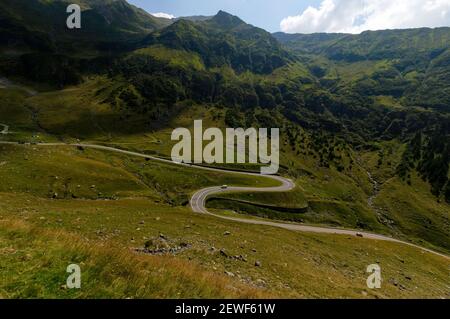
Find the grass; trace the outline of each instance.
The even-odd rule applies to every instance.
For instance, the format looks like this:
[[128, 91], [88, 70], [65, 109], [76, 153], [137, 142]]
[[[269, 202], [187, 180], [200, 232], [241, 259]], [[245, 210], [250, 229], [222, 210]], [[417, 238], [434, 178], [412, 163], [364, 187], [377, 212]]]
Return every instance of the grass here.
[[210, 208], [225, 210], [233, 212], [237, 212], [241, 214], [246, 214], [263, 218], [268, 218], [278, 220], [286, 220], [296, 222], [303, 222], [302, 215], [296, 212], [289, 211], [285, 209], [279, 207], [267, 206], [259, 204], [248, 202], [244, 202], [236, 200], [225, 199], [219, 198], [213, 198], [208, 201], [207, 207]]
[[389, 225], [400, 235], [408, 238], [421, 245], [430, 245], [434, 249], [445, 251], [450, 251], [450, 218], [447, 204], [437, 202], [437, 199], [432, 196], [430, 192], [430, 186], [415, 174], [413, 174], [411, 187], [398, 178], [393, 178], [385, 183], [382, 190], [376, 200], [375, 205], [381, 210], [383, 215], [389, 220]]
[[212, 208], [226, 210], [231, 210], [243, 214], [247, 214], [260, 217], [281, 220], [285, 220], [303, 222], [305, 214], [308, 209], [308, 204], [302, 192], [297, 189], [286, 193], [231, 193], [212, 196], [207, 202], [207, 207]]
[[[202, 187], [226, 184], [232, 186], [274, 186], [272, 181], [184, 168], [107, 152], [69, 147], [0, 146], [0, 211], [2, 247], [13, 247], [2, 251], [8, 259], [0, 258], [7, 281], [0, 283], [0, 295], [4, 297], [184, 297], [243, 297], [274, 296], [278, 297], [399, 298], [448, 298], [448, 260], [401, 245], [344, 236], [305, 234], [267, 227], [240, 224], [192, 213], [186, 205], [190, 195]], [[403, 146], [397, 141], [380, 145], [384, 157], [379, 166], [380, 152], [342, 152], [346, 166], [340, 173], [333, 165], [329, 168], [320, 167], [307, 142], [293, 150], [287, 141], [281, 141], [283, 173], [296, 181], [297, 189], [289, 194], [249, 194], [229, 195], [231, 199], [246, 200], [261, 204], [283, 206], [290, 202], [309, 209], [299, 216], [303, 222], [372, 230], [415, 241], [425, 246], [447, 251], [448, 205], [436, 202], [426, 185], [414, 176], [412, 187], [392, 178]], [[194, 119], [204, 118], [204, 126], [224, 126], [220, 109], [193, 105], [164, 125], [149, 126], [136, 117], [121, 121], [120, 114], [104, 101], [113, 88], [106, 78], [94, 78], [79, 86], [61, 91], [42, 93], [30, 98], [19, 90], [0, 90], [0, 96], [8, 102], [0, 106], [1, 122], [9, 125], [14, 133], [0, 138], [13, 140], [74, 141], [79, 138], [84, 142], [100, 143], [161, 156], [169, 156], [171, 127], [191, 127]], [[66, 277], [65, 268], [68, 261], [79, 255], [86, 256], [80, 260], [93, 269], [86, 278], [91, 281], [78, 296], [60, 288]], [[136, 255], [132, 249], [143, 248], [148, 239], [157, 238], [161, 232], [175, 243], [186, 242], [190, 248], [177, 253], [160, 256]], [[381, 263], [385, 283], [380, 291], [367, 290], [365, 268], [371, 263]], [[369, 208], [367, 202], [373, 191], [366, 169], [383, 185], [374, 203], [396, 224], [383, 223], [378, 211]], [[22, 250], [32, 257], [26, 262], [26, 276], [18, 276], [24, 263]], [[152, 266], [161, 271], [160, 277], [145, 278]], [[153, 283], [165, 286], [159, 293], [149, 288]], [[192, 281], [198, 272], [205, 281]], [[121, 273], [130, 266], [133, 274]], [[258, 207], [256, 213], [270, 214]], [[224, 249], [230, 257], [223, 256], [219, 249]], [[45, 271], [50, 259], [55, 264]], [[255, 261], [260, 261], [263, 267], [255, 267]], [[63, 251], [71, 251], [68, 257], [63, 256]], [[275, 218], [290, 219], [280, 214]], [[105, 261], [114, 261], [109, 267]], [[356, 161], [361, 154], [360, 164]], [[11, 234], [20, 233], [17, 238]]]
[[[204, 127], [225, 127], [223, 110], [195, 105], [186, 108], [167, 123], [156, 125], [145, 123], [139, 117], [122, 119], [120, 113], [105, 102], [115, 84], [102, 77], [95, 77], [78, 86], [61, 91], [42, 93], [30, 98], [22, 92], [12, 89], [0, 91], [8, 102], [0, 110], [5, 116], [5, 121], [14, 133], [0, 138], [13, 140], [74, 141], [78, 138], [85, 142], [97, 143], [169, 158], [173, 143], [170, 139], [173, 127], [192, 127], [194, 119], [203, 119]], [[281, 140], [281, 173], [296, 180], [298, 190], [309, 208], [308, 212], [294, 218], [310, 223], [364, 229], [391, 234], [405, 238], [402, 228], [392, 229], [367, 203], [373, 192], [373, 186], [367, 176], [367, 169], [380, 184], [394, 176], [396, 166], [399, 161], [403, 147], [399, 142], [393, 141], [382, 145], [383, 152], [381, 165], [377, 166], [380, 155], [376, 152], [359, 154], [352, 150], [344, 149], [340, 152], [346, 170], [340, 172], [334, 167], [326, 168], [318, 166], [317, 152], [311, 152], [311, 139], [304, 131], [302, 135], [303, 142], [293, 147], [288, 140]], [[53, 196], [55, 192], [60, 196], [74, 196], [78, 198], [114, 198], [120, 193], [133, 192], [140, 187], [141, 194], [136, 195], [157, 198], [172, 205], [182, 205], [187, 203], [190, 193], [201, 187], [225, 184], [254, 186], [252, 180], [234, 179], [229, 174], [226, 178], [183, 169], [175, 169], [167, 165], [153, 165], [131, 158], [120, 163], [120, 169], [124, 175], [117, 183], [117, 188], [105, 178], [92, 181], [78, 188], [81, 182], [69, 181], [69, 192], [62, 180], [54, 181], [48, 176], [43, 177], [46, 186], [40, 190], [40, 195]], [[91, 151], [85, 150], [90, 162], [80, 163], [77, 170], [95, 170], [95, 164], [103, 167], [99, 172], [116, 168], [118, 161], [108, 159], [112, 154], [95, 153], [89, 157]], [[40, 161], [45, 161], [54, 156], [59, 156], [59, 163], [54, 167], [57, 171], [73, 156], [79, 160], [80, 152], [73, 152], [63, 156], [52, 154], [43, 155]], [[429, 240], [430, 236], [423, 236], [427, 231], [427, 225], [419, 225], [406, 235]], [[264, 203], [274, 206], [279, 206], [291, 199], [268, 196]], [[227, 167], [250, 170], [258, 170], [258, 166], [227, 165]], [[48, 164], [37, 176], [41, 176], [54, 169]], [[11, 180], [15, 168], [11, 168], [4, 180]], [[110, 165], [106, 167], [94, 162], [99, 158]], [[425, 216], [429, 213], [423, 208], [414, 212]], [[391, 214], [400, 214], [409, 207], [401, 206], [399, 211]], [[22, 189], [33, 188], [24, 181]], [[448, 205], [440, 203], [440, 209], [448, 209]], [[170, 170], [174, 172], [166, 177], [165, 172]], [[126, 186], [126, 191], [122, 186], [128, 183], [135, 184]], [[14, 117], [12, 109], [19, 110]], [[29, 161], [40, 160], [32, 156]], [[429, 195], [426, 200], [435, 201]], [[265, 186], [263, 179], [258, 185]], [[365, 163], [364, 168], [357, 163]], [[147, 187], [147, 193], [141, 193]], [[91, 188], [94, 184], [99, 189]], [[406, 193], [412, 189], [405, 188]], [[9, 164], [5, 169], [15, 164]]]
[[448, 229], [450, 229], [449, 206], [446, 202], [440, 202], [431, 193], [430, 185], [426, 183], [415, 173], [411, 173], [411, 185], [395, 176], [396, 165], [399, 161], [405, 148], [397, 141], [380, 144], [380, 150], [376, 152], [366, 152], [362, 157], [365, 164], [372, 173], [374, 177], [380, 184], [380, 190], [375, 198], [374, 203], [379, 220], [397, 237], [408, 238], [421, 245], [428, 246], [434, 249], [448, 252], [450, 240]]
[[[20, 253], [11, 254], [5, 262], [9, 273], [23, 271], [22, 249], [32, 254], [25, 266], [35, 270], [28, 276], [9, 276], [7, 290], [29, 297], [41, 297], [46, 296], [65, 297], [67, 292], [59, 289], [65, 278], [65, 267], [74, 260], [85, 263], [84, 267], [90, 274], [84, 279], [83, 296], [125, 297], [217, 297], [226, 295], [223, 291], [217, 294], [199, 293], [193, 281], [189, 285], [191, 269], [189, 264], [197, 264], [200, 268], [192, 271], [201, 287], [200, 270], [213, 272], [216, 276], [223, 277], [224, 272], [233, 273], [235, 279], [252, 288], [258, 287], [269, 295], [281, 297], [396, 298], [445, 297], [447, 292], [449, 260], [393, 243], [377, 242], [348, 236], [305, 234], [287, 231], [269, 227], [247, 225], [224, 221], [207, 216], [194, 214], [183, 208], [172, 208], [162, 204], [155, 204], [143, 199], [125, 199], [111, 202], [82, 200], [57, 200], [34, 198], [27, 195], [1, 193], [1, 220], [14, 221], [20, 219], [36, 228], [36, 234], [25, 232], [8, 240], [4, 247], [12, 247]], [[144, 264], [129, 265], [140, 259], [151, 264], [155, 259], [170, 263], [171, 259], [177, 265], [188, 269], [181, 272], [175, 267], [178, 276], [172, 277], [171, 271], [157, 263], [151, 269], [160, 273], [161, 279], [166, 288], [157, 285], [159, 294], [143, 294], [151, 288], [144, 279], [141, 283], [142, 291], [136, 290], [135, 284], [142, 277], [131, 275], [121, 276], [122, 271], [146, 271]], [[129, 249], [142, 247], [149, 238], [158, 237], [160, 233], [175, 242], [182, 241], [190, 244], [189, 249], [175, 255], [168, 254], [155, 258], [148, 255], [133, 257]], [[385, 281], [381, 290], [368, 290], [365, 285], [365, 268], [371, 263], [380, 263]], [[74, 233], [76, 240], [50, 240], [48, 236], [41, 236], [42, 232]], [[123, 262], [116, 262], [115, 256], [108, 253], [110, 248], [127, 251], [122, 258]], [[1, 233], [16, 233], [11, 223], [1, 223]], [[218, 252], [221, 248], [231, 256], [243, 256], [247, 261], [224, 256]], [[84, 241], [88, 244], [79, 246], [74, 257], [71, 246]], [[33, 293], [26, 295], [26, 286], [38, 286]], [[261, 267], [255, 267], [255, 261], [261, 261]], [[6, 289], [3, 280], [0, 292]], [[52, 261], [53, 267], [48, 267], [48, 260]], [[87, 254], [89, 258], [75, 258]], [[173, 289], [180, 295], [173, 294]]]
[[375, 97], [375, 103], [382, 106], [395, 109], [402, 109], [404, 108], [400, 102], [398, 100], [391, 96], [379, 96]]
[[240, 200], [269, 206], [274, 203], [278, 203], [277, 207], [284, 208], [301, 208], [307, 206], [307, 202], [302, 192], [297, 189], [293, 191], [284, 193], [246, 193], [232, 194], [234, 193], [219, 195], [220, 198]]
[[0, 191], [15, 191], [24, 192], [39, 196], [69, 199], [83, 198], [92, 199], [114, 199], [120, 197], [147, 197], [163, 199], [170, 203], [174, 203], [178, 201], [186, 202], [191, 194], [199, 188], [226, 184], [231, 186], [235, 185], [269, 187], [279, 185], [276, 181], [262, 177], [258, 178], [225, 173], [206, 171], [194, 168], [186, 168], [128, 156], [119, 156], [111, 152], [102, 152], [94, 150], [80, 150], [76, 148], [67, 146], [60, 147], [0, 145], [0, 162], [4, 163], [0, 172], [3, 182], [0, 186]]
[[152, 46], [137, 50], [132, 53], [134, 55], [147, 55], [152, 57], [160, 61], [165, 62], [174, 67], [181, 67], [185, 69], [193, 69], [198, 71], [205, 70], [205, 66], [202, 59], [198, 54], [185, 51], [179, 50], [170, 49], [160, 45], [154, 45]]
[[[2, 280], [0, 286], [0, 297], [5, 298], [99, 298], [103, 299], [118, 298], [265, 298], [272, 296], [262, 289], [246, 286], [236, 281], [203, 269], [194, 263], [170, 257], [150, 256], [137, 255], [128, 250], [110, 245], [92, 243], [79, 236], [62, 231], [46, 230], [21, 221], [0, 220], [0, 243], [2, 244], [0, 266], [2, 270]], [[65, 270], [67, 266], [74, 263], [81, 267], [81, 289], [69, 290], [65, 284], [68, 274]]]
[[[141, 297], [251, 297], [272, 296], [292, 298], [304, 297], [381, 298], [445, 297], [447, 292], [449, 262], [443, 258], [393, 243], [376, 242], [356, 237], [297, 233], [270, 227], [240, 224], [193, 213], [186, 207], [165, 201], [162, 183], [172, 178], [179, 183], [189, 183], [190, 174], [125, 156], [93, 151], [81, 152], [73, 148], [49, 149], [3, 146], [1, 154], [8, 163], [2, 166], [1, 173], [11, 164], [15, 168], [1, 177], [15, 173], [15, 178], [8, 181], [10, 187], [4, 187], [0, 194], [1, 238], [7, 259], [1, 258], [6, 281], [2, 281], [0, 290], [3, 297], [102, 297], [106, 298]], [[52, 199], [39, 191], [50, 166], [54, 167], [60, 178], [83, 180], [82, 185], [90, 185], [95, 180], [101, 188], [116, 185], [125, 191], [113, 200], [97, 197]], [[137, 255], [132, 250], [144, 247], [148, 240], [158, 237], [161, 233], [173, 243], [186, 242], [190, 247], [178, 253], [159, 256]], [[83, 262], [86, 269], [83, 289], [77, 293], [60, 289], [66, 277], [65, 267], [74, 260]], [[381, 263], [385, 280], [382, 291], [367, 290], [365, 268], [372, 263]], [[137, 176], [135, 169], [145, 164], [154, 172], [154, 180], [146, 185], [147, 178], [130, 178], [130, 184], [119, 184], [125, 171]], [[200, 188], [197, 183], [218, 183], [219, 177], [203, 178], [190, 186]], [[72, 159], [65, 170], [57, 171], [59, 162], [63, 162], [65, 156]], [[109, 180], [102, 180], [101, 165], [117, 169], [109, 169]], [[184, 184], [177, 184], [170, 187], [186, 193]], [[244, 288], [227, 290], [229, 281]], [[43, 174], [30, 178], [30, 173], [34, 170]], [[23, 189], [26, 181], [31, 190]], [[255, 261], [261, 262], [261, 267], [255, 267]], [[90, 166], [79, 169], [87, 161]], [[222, 248], [229, 257], [219, 253]], [[16, 159], [8, 161], [15, 153]]]

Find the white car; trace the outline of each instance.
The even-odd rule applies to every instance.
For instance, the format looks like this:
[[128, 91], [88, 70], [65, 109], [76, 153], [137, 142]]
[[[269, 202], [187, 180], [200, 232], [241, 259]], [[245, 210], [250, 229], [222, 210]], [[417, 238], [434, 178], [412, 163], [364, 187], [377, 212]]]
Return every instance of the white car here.
[[220, 189], [228, 189], [228, 185], [224, 185], [220, 187], [222, 188]]

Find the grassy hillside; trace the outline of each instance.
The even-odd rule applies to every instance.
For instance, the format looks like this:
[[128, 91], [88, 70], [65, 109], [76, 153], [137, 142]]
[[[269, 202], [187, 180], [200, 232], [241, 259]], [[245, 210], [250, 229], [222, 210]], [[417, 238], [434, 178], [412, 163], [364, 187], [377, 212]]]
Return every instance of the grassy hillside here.
[[[449, 102], [448, 81], [445, 76], [448, 71], [448, 63], [450, 32], [450, 28], [439, 28], [433, 29], [421, 28], [423, 29], [404, 30], [370, 31], [357, 35], [334, 34], [292, 35], [277, 33], [273, 35], [286, 46], [304, 58], [312, 61], [312, 71], [322, 78], [324, 83], [335, 88], [344, 86], [345, 76], [338, 72], [334, 78], [325, 78], [322, 73], [330, 71], [330, 67], [335, 68], [346, 67], [349, 72], [364, 62], [366, 74], [361, 77], [353, 77], [358, 92], [365, 96], [374, 96], [387, 95], [397, 98], [401, 98], [401, 104], [407, 106], [421, 106], [433, 108], [449, 112]], [[316, 56], [319, 56], [327, 61], [328, 65], [318, 64]], [[373, 69], [373, 65], [382, 63], [385, 65], [380, 69]]]
[[[149, 257], [138, 255], [111, 245], [107, 247], [101, 242], [94, 244], [81, 236], [69, 232], [43, 229], [18, 220], [13, 221], [2, 219], [0, 223], [0, 241], [3, 247], [1, 254], [2, 282], [0, 286], [0, 297], [5, 298], [99, 298], [103, 299], [116, 298], [265, 298], [274, 296], [264, 290], [248, 286], [207, 270], [190, 262], [174, 258], [153, 256]], [[82, 290], [69, 290], [65, 283], [67, 276], [65, 269], [70, 263], [76, 263], [82, 266]]]
[[[1, 297], [213, 298], [232, 297], [448, 298], [448, 260], [408, 246], [356, 237], [299, 233], [262, 226], [240, 224], [190, 212], [189, 197], [201, 188], [220, 185], [241, 186], [276, 186], [272, 180], [182, 167], [109, 152], [66, 146], [41, 146], [37, 142], [94, 143], [169, 158], [172, 147], [171, 130], [180, 127], [192, 128], [194, 120], [203, 119], [204, 127], [276, 127], [280, 129], [280, 174], [293, 180], [297, 187], [290, 193], [229, 194], [209, 199], [208, 206], [219, 214], [291, 221], [307, 224], [358, 229], [388, 235], [448, 254], [450, 250], [450, 184], [449, 179], [450, 147], [448, 83], [449, 66], [449, 28], [372, 32], [355, 35], [272, 35], [222, 11], [213, 17], [181, 19], [174, 21], [159, 20], [121, 0], [82, 0], [84, 29], [76, 31], [57, 32], [65, 24], [65, 1], [5, 1], [0, 4], [0, 127], [8, 126], [0, 141], [19, 141], [23, 145], [0, 145], [0, 239]], [[81, 263], [87, 286], [75, 293], [64, 288], [66, 263]], [[375, 291], [366, 289], [366, 266], [375, 263], [382, 265], [383, 289]], [[255, 171], [259, 166], [235, 164], [222, 167]]]
[[[191, 213], [188, 208], [167, 203], [157, 195], [159, 190], [130, 187], [127, 193], [119, 192], [113, 200], [99, 196], [71, 198], [45, 196], [33, 191], [33, 185], [42, 185], [43, 176], [37, 174], [46, 164], [33, 160], [27, 148], [22, 146], [14, 151], [21, 156], [12, 162], [2, 160], [2, 171], [12, 165], [16, 166], [16, 178], [10, 187], [0, 192], [1, 237], [5, 245], [3, 261], [8, 280], [2, 282], [2, 296], [43, 297], [181, 297], [185, 296], [212, 297], [256, 297], [260, 296], [303, 297], [445, 297], [448, 261], [415, 249], [394, 244], [341, 236], [303, 234], [266, 227], [246, 225], [219, 220], [215, 218]], [[76, 292], [64, 290], [66, 263], [80, 262], [83, 272], [83, 290]], [[69, 168], [77, 166], [77, 157], [70, 156], [75, 159], [68, 164], [69, 171], [58, 173], [60, 179], [76, 180], [78, 174], [83, 174], [81, 189], [94, 182], [99, 182], [98, 169], [85, 169], [80, 172]], [[381, 291], [368, 291], [365, 287], [365, 268], [372, 263], [382, 264], [385, 283]], [[109, 170], [110, 185], [118, 185], [124, 171]], [[168, 248], [185, 247], [180, 250], [158, 252], [146, 251], [158, 242]], [[34, 156], [44, 156], [53, 167], [60, 159], [52, 154], [48, 157], [45, 150], [37, 149]], [[109, 165], [110, 158], [100, 154], [89, 154], [81, 158], [95, 156], [97, 162]], [[65, 149], [49, 149], [51, 153], [62, 154], [73, 151]], [[97, 186], [102, 193], [107, 194], [107, 183], [103, 182]], [[22, 177], [28, 182], [29, 189], [19, 184]], [[19, 264], [25, 276], [16, 276]], [[35, 170], [18, 169], [27, 167], [34, 163]], [[119, 157], [117, 165], [130, 159]], [[205, 281], [198, 279], [199, 272], [205, 276]], [[29, 261], [23, 270], [23, 258]], [[255, 261], [260, 261], [261, 267], [255, 267]], [[30, 178], [30, 174], [36, 174], [36, 179]], [[167, 176], [171, 170], [164, 170]]]
[[[141, 37], [147, 33], [170, 24], [170, 20], [154, 17], [144, 11], [133, 6], [122, 0], [110, 0], [106, 1], [90, 0], [67, 1], [63, 0], [32, 0], [28, 1], [20, 0], [16, 1], [4, 0], [0, 5], [2, 9], [1, 20], [1, 34], [7, 42], [3, 42], [3, 49], [7, 43], [10, 49], [13, 42], [17, 49], [22, 45], [26, 45], [30, 49], [53, 49], [65, 52], [64, 49], [71, 49], [82, 48], [88, 45], [87, 41], [94, 41], [93, 46], [103, 43], [126, 42]], [[79, 4], [82, 10], [82, 29], [73, 31], [67, 28], [66, 23], [68, 15], [66, 11], [67, 6], [74, 3]], [[32, 40], [27, 37], [28, 32], [35, 32], [46, 40], [44, 43], [38, 44], [36, 40]], [[74, 46], [68, 43], [75, 40], [82, 45]], [[25, 35], [22, 41], [18, 39]]]
[[[73, 1], [57, 0], [4, 0], [0, 4], [0, 73], [12, 76], [20, 76], [38, 82], [44, 82], [57, 87], [62, 87], [69, 84], [80, 83], [82, 74], [103, 71], [107, 68], [113, 58], [133, 47], [151, 32], [171, 24], [171, 20], [154, 17], [144, 11], [129, 4], [124, 0], [110, 0], [106, 1], [88, 0]], [[68, 14], [66, 10], [67, 6], [73, 3], [80, 4], [82, 11], [82, 29], [68, 29], [66, 25]]]
[[[388, 234], [440, 250], [448, 250], [448, 205], [444, 200], [438, 203], [425, 182], [416, 175], [413, 183], [397, 178], [397, 167], [401, 164], [406, 147], [400, 141], [381, 144], [379, 151], [356, 151], [342, 139], [310, 134], [307, 130], [298, 130], [287, 123], [282, 125], [281, 173], [294, 179], [299, 187], [291, 194], [244, 194], [223, 196], [209, 203], [212, 207], [230, 209], [243, 213], [277, 219], [341, 227], [356, 228]], [[12, 117], [4, 117], [13, 132], [2, 139], [32, 141], [57, 141], [98, 143], [169, 158], [173, 142], [169, 141], [172, 129], [178, 127], [192, 127], [194, 119], [203, 118], [206, 126], [225, 127], [226, 113], [218, 108], [192, 106], [187, 110], [180, 109], [170, 121], [161, 124], [156, 121], [146, 121], [144, 117], [136, 115], [127, 116], [120, 110], [108, 103], [109, 92], [117, 85], [104, 78], [93, 78], [82, 85], [59, 91], [45, 93], [27, 97], [26, 93], [12, 89], [0, 91], [12, 107], [23, 110]], [[27, 176], [48, 182], [33, 189], [25, 179], [20, 189], [51, 198], [56, 194], [58, 198], [102, 198], [111, 199], [135, 191], [142, 193], [146, 186], [154, 191], [152, 197], [158, 197], [168, 204], [178, 206], [187, 203], [190, 193], [202, 187], [217, 185], [254, 185], [252, 180], [236, 179], [207, 172], [193, 175], [185, 169], [172, 168], [164, 164], [151, 164], [131, 159], [118, 167], [129, 172], [113, 183], [107, 179], [108, 171], [118, 169], [114, 154], [102, 154], [96, 151], [69, 149], [67, 156], [47, 149], [28, 150], [26, 157], [30, 163], [45, 163], [51, 158], [60, 158], [59, 165], [53, 167], [49, 164], [39, 170], [29, 169], [34, 174]], [[55, 179], [55, 176], [64, 176], [73, 165], [73, 159], [80, 160], [80, 156], [89, 156], [89, 161], [82, 160], [77, 165], [76, 172], [97, 171], [96, 177], [87, 183], [82, 183], [81, 177]], [[17, 178], [12, 173], [17, 169], [13, 162], [4, 169], [4, 179], [10, 182]], [[16, 158], [17, 148], [4, 149], [6, 162], [9, 157]], [[96, 160], [98, 156], [109, 162], [111, 166], [100, 165]], [[416, 195], [422, 200], [411, 202], [402, 200]], [[45, 177], [45, 171], [55, 171], [51, 176]], [[171, 177], [164, 173], [168, 169], [172, 171]], [[258, 185], [263, 186], [267, 182], [261, 181]], [[372, 181], [368, 176], [368, 172], [373, 176]]]
[[[226, 184], [246, 185], [246, 180], [187, 171], [143, 160], [95, 151], [66, 148], [32, 146], [1, 146], [1, 164], [2, 181], [0, 215], [3, 221], [2, 240], [8, 249], [4, 251], [8, 281], [1, 288], [2, 296], [43, 297], [176, 297], [190, 296], [207, 297], [385, 297], [444, 297], [447, 274], [447, 261], [412, 248], [344, 236], [302, 234], [264, 227], [237, 224], [191, 213], [185, 205], [188, 193], [204, 186]], [[65, 263], [80, 262], [86, 269], [86, 289], [76, 293], [61, 288], [65, 281]], [[382, 263], [386, 284], [381, 291], [368, 291], [365, 287], [365, 266], [375, 262]], [[317, 200], [324, 200], [333, 193], [341, 197], [334, 187], [319, 189], [322, 178], [315, 180], [311, 176], [310, 181], [299, 179], [302, 192], [294, 193], [300, 204], [307, 185]], [[153, 142], [152, 135], [161, 138], [169, 135], [148, 132], [144, 134], [123, 135], [122, 139], [138, 144], [122, 144], [122, 146], [141, 149], [140, 144], [148, 148], [170, 149]], [[152, 246], [163, 233], [169, 248], [186, 247], [180, 251], [140, 254]], [[290, 194], [262, 197], [245, 195], [246, 199], [269, 204], [290, 200]], [[11, 127], [14, 133], [1, 138], [14, 139], [17, 135], [30, 138], [39, 128], [32, 125], [24, 130]], [[33, 103], [33, 107], [39, 107], [42, 96], [26, 97], [24, 93], [7, 90], [11, 94], [19, 94], [23, 100], [16, 101], [18, 105]], [[312, 223], [326, 222], [325, 209], [314, 207], [316, 220], [301, 216]], [[60, 240], [61, 236], [80, 236], [77, 242], [89, 240], [89, 247], [83, 244], [69, 245]], [[22, 258], [30, 259], [30, 270], [25, 270], [26, 276], [16, 277], [17, 265], [22, 264]], [[348, 220], [348, 214], [339, 212], [333, 203], [327, 210], [335, 220]], [[40, 137], [53, 139], [51, 122], [41, 121], [47, 133]], [[53, 109], [51, 99], [42, 99], [48, 103], [39, 114], [43, 117]], [[204, 273], [205, 281], [191, 281], [191, 274]], [[31, 116], [25, 111], [20, 118], [9, 121], [20, 123]], [[178, 119], [182, 125], [192, 121], [185, 115]], [[153, 290], [172, 281], [169, 289]], [[333, 176], [340, 176], [332, 170], [323, 169]], [[361, 217], [361, 211], [355, 210], [358, 221]], [[32, 273], [33, 265], [42, 271]], [[120, 270], [124, 267], [131, 270], [125, 274]], [[263, 267], [254, 267], [256, 261], [260, 262]], [[118, 258], [117, 263], [104, 264]], [[73, 95], [73, 91], [69, 90], [63, 94]], [[153, 275], [154, 266], [160, 270]], [[43, 256], [44, 241], [47, 253]], [[146, 279], [142, 285], [142, 271]], [[137, 266], [129, 268], [130, 261]], [[76, 105], [68, 106], [72, 109], [77, 109]], [[89, 278], [97, 278], [92, 284]], [[56, 103], [54, 107], [66, 104]]]

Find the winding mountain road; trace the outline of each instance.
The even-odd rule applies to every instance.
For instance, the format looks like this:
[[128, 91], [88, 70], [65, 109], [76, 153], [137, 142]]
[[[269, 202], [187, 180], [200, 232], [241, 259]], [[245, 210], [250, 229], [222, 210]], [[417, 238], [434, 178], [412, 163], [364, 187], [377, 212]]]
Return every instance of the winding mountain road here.
[[[281, 183], [281, 186], [264, 188], [252, 187], [231, 187], [223, 188], [222, 186], [210, 187], [197, 191], [192, 197], [190, 203], [191, 207], [194, 212], [213, 216], [220, 219], [247, 224], [269, 226], [294, 231], [314, 233], [344, 235], [362, 237], [367, 239], [394, 242], [416, 248], [429, 253], [440, 256], [446, 259], [450, 259], [448, 256], [420, 246], [410, 243], [398, 240], [387, 236], [347, 229], [320, 227], [303, 225], [292, 223], [287, 223], [258, 219], [242, 218], [225, 216], [209, 212], [205, 206], [207, 198], [213, 195], [224, 193], [249, 192], [286, 192], [295, 188], [295, 183], [289, 179], [283, 177], [271, 175], [262, 175], [255, 173], [227, 170], [182, 163], [174, 163], [173, 161], [152, 156], [146, 154], [123, 150], [106, 146], [90, 144], [45, 143], [37, 143], [36, 146], [51, 146], [55, 147], [64, 146], [80, 147], [113, 152], [133, 156], [135, 156], [169, 164], [229, 174], [237, 174], [242, 175], [268, 178]], [[17, 142], [0, 141], [0, 145], [21, 145]]]

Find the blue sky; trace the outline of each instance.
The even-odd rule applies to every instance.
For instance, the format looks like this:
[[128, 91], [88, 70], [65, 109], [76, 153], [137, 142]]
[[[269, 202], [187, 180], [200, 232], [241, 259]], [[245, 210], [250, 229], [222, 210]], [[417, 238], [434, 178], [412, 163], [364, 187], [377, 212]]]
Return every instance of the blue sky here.
[[195, 15], [215, 15], [220, 9], [238, 16], [248, 23], [265, 29], [271, 32], [280, 31], [291, 33], [335, 32], [358, 33], [367, 30], [398, 29], [424, 27], [435, 27], [450, 26], [450, 0], [334, 0], [128, 0], [129, 2], [138, 6], [151, 13], [166, 13], [177, 17]]
[[219, 10], [223, 10], [238, 16], [247, 22], [272, 32], [280, 30], [280, 22], [286, 17], [301, 14], [308, 5], [319, 5], [321, 0], [280, 0], [276, 1], [272, 0], [127, 0], [131, 3], [152, 13], [162, 12], [171, 14], [177, 17], [181, 16], [200, 15], [215, 15]]

